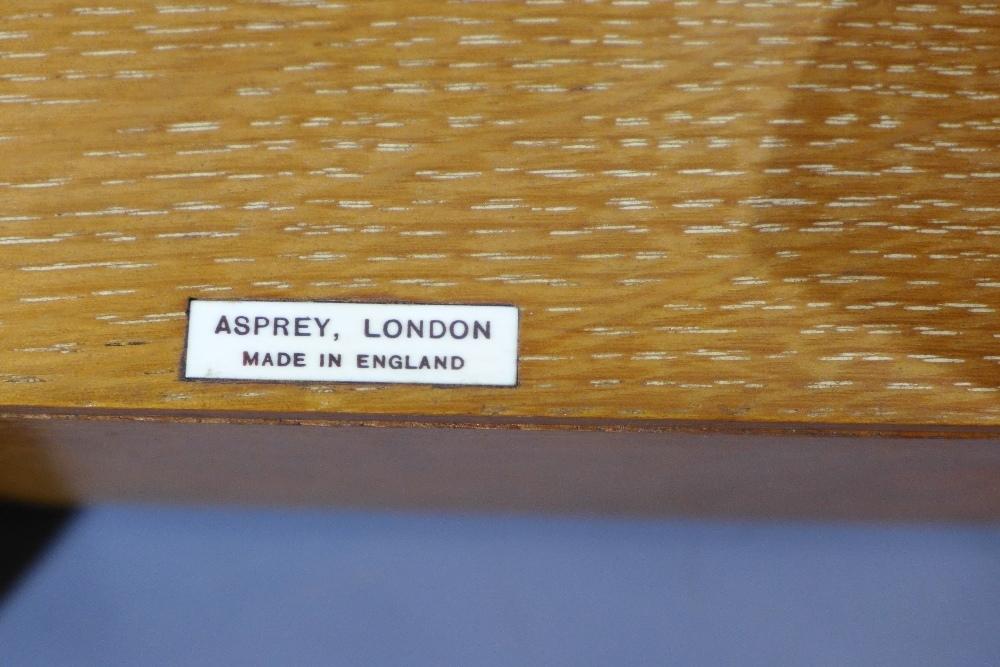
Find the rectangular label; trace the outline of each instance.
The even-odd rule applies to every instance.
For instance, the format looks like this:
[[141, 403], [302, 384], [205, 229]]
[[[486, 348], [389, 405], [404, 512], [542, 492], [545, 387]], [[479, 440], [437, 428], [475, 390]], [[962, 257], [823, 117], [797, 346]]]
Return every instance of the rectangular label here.
[[229, 301], [190, 300], [183, 378], [194, 380], [220, 380], [390, 383], [511, 386], [517, 385], [518, 308], [513, 306], [285, 301]]

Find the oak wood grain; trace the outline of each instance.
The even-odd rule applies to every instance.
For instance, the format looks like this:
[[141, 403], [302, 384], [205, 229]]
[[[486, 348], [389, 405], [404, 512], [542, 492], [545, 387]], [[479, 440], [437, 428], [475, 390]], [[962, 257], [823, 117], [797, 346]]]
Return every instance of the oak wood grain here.
[[[446, 2], [7, 0], [0, 5], [0, 405], [9, 407], [500, 416], [511, 419], [704, 420], [994, 426], [1000, 424], [1000, 10], [996, 4], [757, 0]], [[521, 307], [520, 385], [515, 389], [350, 385], [199, 384], [178, 380], [187, 300], [192, 297], [330, 299], [511, 303]]]

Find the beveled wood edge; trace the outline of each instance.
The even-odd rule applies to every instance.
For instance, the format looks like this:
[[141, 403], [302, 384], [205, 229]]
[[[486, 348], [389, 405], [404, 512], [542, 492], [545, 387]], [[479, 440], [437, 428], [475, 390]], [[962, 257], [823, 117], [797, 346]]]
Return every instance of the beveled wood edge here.
[[423, 415], [392, 415], [368, 413], [354, 413], [186, 410], [107, 408], [68, 408], [39, 406], [0, 405], [0, 420], [71, 420], [217, 424], [221, 423], [331, 427], [361, 426], [374, 428], [469, 429], [603, 432], [670, 433], [775, 436], [976, 440], [1000, 440], [1000, 426], [945, 424], [872, 424], [727, 421], [723, 420], [675, 420], [537, 417], [531, 416]]

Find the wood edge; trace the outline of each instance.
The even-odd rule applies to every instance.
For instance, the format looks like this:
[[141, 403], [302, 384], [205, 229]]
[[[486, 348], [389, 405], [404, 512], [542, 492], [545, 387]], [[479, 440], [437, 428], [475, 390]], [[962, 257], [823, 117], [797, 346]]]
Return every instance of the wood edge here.
[[671, 433], [769, 436], [975, 440], [1000, 440], [1000, 426], [949, 424], [868, 424], [730, 421], [726, 420], [682, 420], [575, 418], [463, 415], [391, 415], [368, 413], [320, 413], [257, 411], [181, 410], [109, 408], [66, 408], [42, 406], [0, 405], [0, 420], [65, 420], [198, 423], [213, 424], [217, 423], [330, 427], [360, 426], [373, 428], [468, 429], [648, 433]]

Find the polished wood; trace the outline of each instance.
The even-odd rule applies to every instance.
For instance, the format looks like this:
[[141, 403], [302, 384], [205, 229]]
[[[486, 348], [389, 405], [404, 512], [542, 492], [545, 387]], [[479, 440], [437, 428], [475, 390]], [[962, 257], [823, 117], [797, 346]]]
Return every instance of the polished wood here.
[[[108, 2], [7, 0], [0, 9], [0, 405], [14, 424], [38, 412], [65, 415], [125, 410], [135, 419], [171, 411], [192, 418], [244, 414], [503, 419], [514, 425], [552, 419], [553, 428], [684, 421], [756, 424], [918, 425], [923, 433], [950, 426], [987, 432], [1000, 424], [1000, 66], [1000, 9], [989, 3], [754, 2], [744, 1], [475, 2], [167, 1]], [[211, 384], [179, 380], [187, 300], [194, 297], [513, 303], [521, 309], [520, 382], [516, 389], [314, 384]]]

